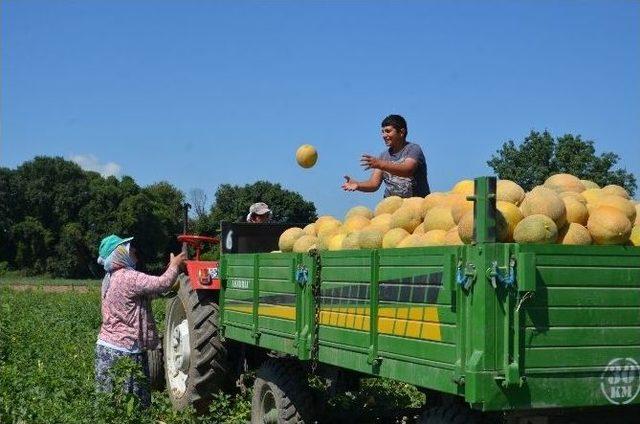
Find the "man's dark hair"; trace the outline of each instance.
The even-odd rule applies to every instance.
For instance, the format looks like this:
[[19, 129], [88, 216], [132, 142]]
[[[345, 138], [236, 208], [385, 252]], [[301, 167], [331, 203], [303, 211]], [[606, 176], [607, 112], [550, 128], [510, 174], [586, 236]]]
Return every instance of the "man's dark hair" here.
[[381, 127], [391, 126], [398, 131], [404, 128], [405, 130], [405, 135], [408, 134], [408, 129], [406, 120], [402, 116], [393, 114], [386, 117], [381, 123]]

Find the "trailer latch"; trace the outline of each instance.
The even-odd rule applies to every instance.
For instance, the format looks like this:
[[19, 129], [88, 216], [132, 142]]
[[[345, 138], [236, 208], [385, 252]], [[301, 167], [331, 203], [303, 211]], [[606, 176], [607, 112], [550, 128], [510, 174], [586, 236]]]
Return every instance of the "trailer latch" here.
[[301, 286], [303, 286], [307, 284], [308, 280], [308, 268], [302, 265], [299, 265], [296, 270], [295, 277], [297, 283]]
[[487, 271], [487, 275], [490, 280], [492, 286], [495, 290], [497, 287], [497, 282], [501, 283], [505, 288], [515, 287], [516, 278], [515, 263], [515, 258], [511, 257], [509, 263], [509, 267], [506, 273], [502, 272], [498, 266], [497, 261], [493, 261], [490, 268]]
[[462, 261], [459, 261], [456, 272], [456, 280], [457, 284], [461, 286], [465, 290], [469, 290], [473, 283], [475, 279], [477, 274], [475, 265], [472, 263], [467, 263], [463, 269], [462, 265]]

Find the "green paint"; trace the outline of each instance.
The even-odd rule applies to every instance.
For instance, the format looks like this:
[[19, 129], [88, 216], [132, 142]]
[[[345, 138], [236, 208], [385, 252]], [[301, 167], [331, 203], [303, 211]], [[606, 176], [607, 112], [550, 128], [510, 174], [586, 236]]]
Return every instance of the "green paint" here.
[[[323, 311], [333, 311], [335, 320], [319, 325], [318, 361], [363, 373], [382, 376], [447, 393], [458, 394], [479, 410], [496, 410], [611, 405], [607, 396], [623, 401], [630, 388], [614, 386], [618, 380], [602, 374], [609, 363], [616, 358], [630, 358], [640, 363], [640, 248], [625, 246], [581, 246], [504, 244], [495, 242], [495, 178], [478, 178], [475, 185], [475, 244], [462, 246], [320, 252], [320, 267], [309, 254], [231, 254], [222, 256], [221, 316], [225, 337], [295, 356], [302, 360], [311, 360], [313, 335], [317, 327], [311, 283], [299, 285], [294, 276], [298, 265], [308, 268], [310, 282], [319, 276]], [[280, 302], [296, 309], [290, 320], [258, 313]], [[458, 265], [472, 277], [470, 287], [464, 291], [455, 281]], [[505, 288], [498, 278], [508, 275], [515, 259], [516, 286]], [[252, 306], [252, 314], [232, 310], [243, 301]], [[249, 288], [229, 284], [235, 279], [250, 279]], [[630, 404], [640, 405], [640, 394]], [[431, 326], [435, 316], [440, 326]]]

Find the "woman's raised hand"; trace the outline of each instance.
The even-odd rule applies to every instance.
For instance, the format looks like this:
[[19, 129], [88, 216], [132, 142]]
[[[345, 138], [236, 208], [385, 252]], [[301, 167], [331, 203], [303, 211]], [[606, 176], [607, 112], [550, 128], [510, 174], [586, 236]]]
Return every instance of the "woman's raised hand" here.
[[186, 259], [186, 255], [185, 252], [183, 252], [175, 256], [172, 252], [170, 255], [170, 260], [169, 265], [172, 266], [179, 268], [183, 264]]

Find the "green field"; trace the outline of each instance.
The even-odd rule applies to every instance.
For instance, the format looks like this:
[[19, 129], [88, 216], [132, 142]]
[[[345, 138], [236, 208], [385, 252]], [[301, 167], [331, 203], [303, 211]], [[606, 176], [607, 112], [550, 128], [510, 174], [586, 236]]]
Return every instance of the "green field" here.
[[[176, 412], [172, 410], [168, 398], [164, 393], [153, 392], [152, 408], [144, 413], [138, 412], [133, 399], [117, 392], [110, 395], [97, 395], [94, 391], [94, 346], [100, 323], [98, 284], [86, 293], [71, 292], [51, 293], [38, 286], [26, 291], [17, 291], [0, 286], [0, 423], [195, 423], [246, 422], [250, 415], [250, 394], [218, 394], [206, 416], [197, 418], [191, 411]], [[321, 390], [316, 390], [325, 414], [323, 422], [393, 422], [405, 410], [420, 406], [424, 398], [412, 386], [381, 380], [364, 380], [362, 391], [325, 400]], [[154, 314], [161, 328], [164, 315], [164, 298], [154, 302]]]
[[0, 275], [0, 286], [5, 285], [34, 285], [79, 286], [99, 286], [101, 282], [101, 279], [73, 279], [53, 278], [47, 275], [33, 276], [26, 276], [19, 272], [12, 271]]

